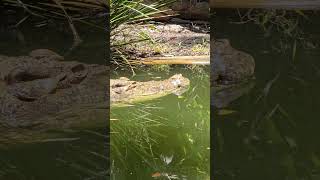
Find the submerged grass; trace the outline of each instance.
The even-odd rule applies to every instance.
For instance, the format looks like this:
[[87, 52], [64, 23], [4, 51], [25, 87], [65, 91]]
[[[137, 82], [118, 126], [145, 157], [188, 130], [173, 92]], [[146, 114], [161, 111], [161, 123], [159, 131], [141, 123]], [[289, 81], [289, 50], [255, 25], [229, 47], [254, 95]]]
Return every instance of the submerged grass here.
[[121, 112], [121, 108], [118, 114], [116, 109], [112, 109], [111, 113], [111, 117], [116, 118], [111, 121], [111, 152], [111, 159], [115, 160], [114, 164], [115, 162], [117, 167], [127, 167], [127, 159], [131, 159], [134, 157], [128, 157], [127, 151], [130, 151], [135, 153], [136, 158], [141, 159], [147, 164], [151, 165], [155, 162], [149, 161], [154, 158], [153, 149], [152, 145], [157, 143], [155, 137], [164, 136], [157, 133], [152, 128], [157, 127], [164, 126], [166, 119], [160, 117], [156, 120], [154, 117], [150, 118], [151, 114], [150, 110], [158, 109], [153, 105], [149, 105], [139, 104], [139, 108], [133, 107], [126, 107], [126, 109], [131, 112], [122, 117]]
[[[214, 118], [219, 120], [216, 124], [214, 137], [218, 156], [222, 157], [214, 161], [217, 166], [215, 173], [215, 177], [231, 177], [233, 173], [240, 177], [253, 174], [250, 170], [246, 171], [238, 172], [239, 163], [235, 162], [247, 163], [246, 167], [251, 167], [260, 164], [267, 163], [271, 167], [276, 166], [281, 167], [273, 173], [272, 178], [289, 179], [313, 179], [309, 177], [319, 177], [319, 153], [315, 151], [317, 145], [313, 140], [317, 133], [310, 133], [312, 124], [316, 124], [316, 121], [310, 120], [309, 117], [314, 117], [313, 112], [308, 109], [315, 105], [312, 103], [308, 104], [306, 98], [312, 90], [312, 89], [319, 86], [307, 87], [302, 84], [298, 84], [294, 83], [293, 88], [298, 95], [300, 90], [306, 92], [303, 97], [296, 96], [292, 99], [280, 98], [282, 93], [287, 94], [287, 88], [292, 87], [284, 82], [291, 78], [285, 73], [281, 73], [282, 76], [278, 73], [265, 82], [259, 91], [252, 91], [250, 97], [244, 97], [244, 101], [239, 101], [236, 106], [230, 104], [229, 108], [236, 108], [239, 112], [235, 114], [229, 114], [221, 115], [216, 110]], [[225, 155], [233, 154], [231, 149], [235, 147], [240, 152], [235, 154], [236, 161], [233, 161], [233, 157], [228, 158]], [[295, 102], [304, 103], [310, 107], [304, 108], [294, 105], [292, 106]], [[256, 169], [261, 175], [269, 173], [261, 167]], [[298, 66], [294, 73], [300, 74], [299, 68]], [[230, 124], [230, 120], [237, 120]], [[299, 107], [297, 110], [293, 107]]]
[[[209, 93], [208, 89], [209, 83], [204, 76], [198, 77], [204, 81], [193, 82], [192, 88], [177, 98], [169, 108], [163, 104], [166, 100], [153, 101], [148, 103], [140, 104], [117, 109], [112, 109], [111, 133], [112, 163], [112, 179], [148, 179], [154, 177], [161, 179], [177, 178], [182, 179], [207, 179], [209, 176], [209, 162], [210, 158], [209, 153], [209, 136], [210, 126]], [[208, 71], [206, 78], [209, 78]]]

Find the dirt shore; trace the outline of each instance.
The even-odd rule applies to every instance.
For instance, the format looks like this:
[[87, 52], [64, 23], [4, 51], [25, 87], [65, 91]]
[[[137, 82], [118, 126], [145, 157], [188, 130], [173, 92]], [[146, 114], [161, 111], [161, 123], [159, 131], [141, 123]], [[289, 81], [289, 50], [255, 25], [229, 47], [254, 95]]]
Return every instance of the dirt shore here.
[[126, 53], [130, 59], [137, 59], [149, 57], [160, 56], [186, 56], [205, 55], [209, 55], [210, 51], [210, 28], [208, 23], [204, 22], [197, 22], [197, 24], [191, 21], [182, 20], [181, 23], [161, 23], [157, 22], [145, 24], [141, 24], [125, 25], [119, 27], [114, 31], [116, 35], [112, 36], [111, 40], [113, 45], [137, 40], [137, 37], [141, 37], [150, 38], [150, 40], [140, 42], [128, 45], [123, 47], [122, 51]]

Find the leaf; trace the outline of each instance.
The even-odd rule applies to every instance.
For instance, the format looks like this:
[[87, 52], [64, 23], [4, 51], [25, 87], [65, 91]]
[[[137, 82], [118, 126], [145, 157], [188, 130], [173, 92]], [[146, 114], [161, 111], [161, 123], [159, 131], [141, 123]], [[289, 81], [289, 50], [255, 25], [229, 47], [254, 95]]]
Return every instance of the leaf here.
[[307, 20], [310, 20], [308, 16], [304, 13], [302, 12], [304, 11], [299, 10], [295, 10], [295, 12], [303, 17]]
[[293, 46], [292, 57], [292, 61], [294, 61], [296, 56], [297, 46], [297, 42], [295, 39]]
[[316, 154], [315, 153], [311, 153], [311, 160], [315, 167], [320, 168], [320, 160]]
[[238, 111], [226, 109], [222, 109], [218, 111], [218, 115], [223, 115], [221, 116], [225, 115], [229, 115], [237, 112]]
[[154, 178], [160, 177], [161, 175], [161, 173], [159, 172], [155, 172], [157, 173], [153, 173], [152, 176]]
[[173, 159], [173, 154], [170, 156], [168, 156], [160, 155], [161, 160], [167, 165], [171, 163]]
[[290, 137], [286, 136], [285, 135], [285, 139], [290, 148], [296, 148], [297, 146], [297, 145], [294, 139]]
[[216, 130], [217, 135], [216, 133], [217, 138], [218, 148], [219, 152], [223, 152], [224, 140], [223, 134], [222, 133], [219, 128]]

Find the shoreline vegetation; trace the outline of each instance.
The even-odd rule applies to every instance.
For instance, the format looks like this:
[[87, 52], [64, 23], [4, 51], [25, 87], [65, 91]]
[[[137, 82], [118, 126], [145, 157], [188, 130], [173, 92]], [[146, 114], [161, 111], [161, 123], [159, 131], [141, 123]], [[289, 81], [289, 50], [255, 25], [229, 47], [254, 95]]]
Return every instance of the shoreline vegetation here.
[[[146, 58], [153, 57], [176, 57], [182, 59], [178, 56], [198, 56], [209, 55], [210, 43], [209, 1], [204, 1], [182, 0], [184, 1], [167, 0], [155, 1], [151, 0], [139, 1], [120, 0], [110, 1], [98, 0], [100, 1], [86, 0], [71, 0], [67, 1], [49, 0], [41, 2], [35, 1], [5, 0], [2, 3], [3, 7], [10, 7], [2, 13], [11, 18], [10, 22], [5, 24], [12, 28], [19, 28], [19, 26], [33, 18], [40, 20], [47, 20], [47, 22], [38, 26], [47, 26], [51, 20], [56, 20], [67, 24], [66, 28], [73, 36], [73, 43], [69, 50], [75, 49], [83, 41], [77, 29], [78, 24], [82, 24], [105, 31], [109, 31], [111, 35], [110, 39], [111, 43], [111, 59], [107, 59], [108, 63], [110, 60], [114, 66], [124, 66], [132, 68], [136, 65], [144, 64], [140, 62]], [[309, 16], [317, 12], [304, 10], [246, 9], [233, 9], [235, 16], [230, 23], [241, 24], [251, 23], [260, 27], [265, 33], [265, 37], [269, 37], [272, 31], [280, 32], [281, 36], [276, 48], [280, 51], [284, 52], [291, 48], [293, 58], [295, 55], [298, 44], [308, 48], [315, 45], [308, 40], [301, 28], [303, 20], [310, 21]], [[104, 27], [103, 23], [110, 14], [110, 29]], [[220, 9], [211, 9], [213, 19], [214, 17], [214, 12]]]
[[[220, 15], [224, 14], [228, 16], [227, 21], [231, 24], [237, 25], [241, 26], [246, 24], [249, 28], [250, 27], [255, 25], [262, 35], [263, 38], [270, 40], [272, 48], [276, 53], [291, 54], [293, 61], [296, 55], [297, 51], [300, 47], [304, 49], [313, 49], [317, 48], [318, 44], [312, 40], [311, 33], [307, 32], [306, 28], [314, 23], [314, 18], [319, 16], [318, 11], [311, 10], [285, 9], [261, 9], [249, 8], [247, 9], [214, 9], [212, 13], [213, 20], [215, 18], [215, 14], [217, 11]], [[214, 22], [212, 26], [217, 26]]]
[[[137, 69], [147, 71], [152, 70], [168, 72], [172, 66], [185, 64], [189, 69], [202, 72], [203, 68], [202, 65], [208, 65], [210, 61], [210, 25], [217, 26], [214, 22], [214, 17], [215, 11], [222, 11], [219, 9], [211, 9], [211, 15], [209, 12], [209, 1], [201, 1], [185, 0], [181, 1], [169, 0], [156, 1], [150, 0], [138, 1], [122, 0], [110, 1], [73, 0], [60, 2], [55, 0], [42, 3], [34, 1], [28, 1], [28, 4], [21, 1], [9, 0], [5, 0], [4, 4], [16, 10], [20, 17], [15, 19], [15, 23], [10, 24], [10, 28], [17, 28], [31, 18], [50, 21], [54, 20], [65, 24], [64, 30], [69, 32], [73, 37], [73, 43], [68, 51], [77, 51], [75, 48], [81, 44], [83, 32], [79, 33], [78, 31], [83, 25], [93, 29], [97, 29], [110, 34], [110, 56], [106, 60], [107, 64], [112, 66], [112, 69], [116, 71], [120, 70], [129, 71], [134, 75]], [[315, 15], [315, 11], [263, 9], [232, 9], [234, 16], [227, 20], [234, 24], [250, 24], [255, 25], [260, 28], [265, 38], [272, 39], [273, 49], [278, 53], [291, 53], [293, 62], [299, 47], [308, 48], [314, 48], [318, 45], [309, 38], [302, 30], [305, 21], [310, 22], [309, 16]], [[109, 17], [110, 23], [110, 27], [104, 27], [105, 17]], [[215, 36], [211, 32], [211, 41]], [[276, 32], [277, 37], [270, 36]], [[213, 21], [209, 21], [209, 13]], [[12, 11], [9, 13], [16, 15]], [[45, 26], [50, 23], [40, 25]]]
[[[81, 1], [77, 0], [69, 1], [64, 1], [62, 2], [58, 0], [39, 1], [27, 1], [27, 2], [19, 0], [5, 0], [2, 2], [3, 8], [7, 10], [1, 13], [6, 16], [15, 20], [15, 22], [11, 22], [11, 24], [7, 24], [12, 28], [18, 28], [22, 24], [26, 22], [30, 19], [32, 20], [34, 18], [38, 20], [51, 20], [66, 21], [69, 29], [73, 36], [73, 44], [69, 49], [72, 50], [81, 44], [82, 40], [78, 32], [75, 24], [78, 23], [84, 24], [96, 28], [103, 29], [103, 26], [99, 25], [99, 18], [103, 17], [107, 17], [109, 6], [108, 1], [97, 1], [89, 0]], [[13, 20], [10, 19], [9, 22]]]
[[[147, 21], [135, 20], [133, 15], [134, 23], [129, 20], [114, 28], [112, 28], [111, 37], [112, 61], [115, 66], [129, 66], [134, 74], [134, 69], [136, 65], [151, 64], [150, 61], [144, 62], [145, 59], [152, 58], [154, 63], [163, 65], [174, 64], [174, 62], [178, 62], [178, 64], [196, 64], [197, 60], [194, 62], [189, 62], [193, 60], [183, 61], [184, 56], [189, 56], [197, 58], [202, 58], [200, 56], [207, 55], [209, 60], [210, 32], [209, 23], [205, 17], [209, 15], [208, 2], [201, 2], [201, 8], [207, 7], [198, 20], [192, 19], [181, 19], [187, 16], [188, 12], [181, 13], [181, 10], [186, 10], [190, 13], [197, 14], [192, 7], [196, 7], [197, 3], [191, 1], [189, 2], [183, 1], [174, 3], [174, 1], [167, 1], [162, 5], [158, 5], [153, 2], [145, 2], [146, 4], [142, 5], [150, 4], [158, 9], [146, 15], [149, 20]], [[155, 61], [158, 57], [162, 57], [162, 61]], [[177, 3], [180, 8], [177, 8]]]
[[[39, 22], [45, 20], [46, 22], [37, 26], [48, 26], [49, 22], [54, 21], [65, 24], [65, 31], [68, 31], [73, 37], [73, 43], [69, 51], [75, 50], [82, 42], [81, 35], [78, 30], [79, 26], [85, 25], [105, 31], [111, 32], [111, 57], [110, 61], [117, 66], [123, 65], [136, 65], [140, 63], [132, 63], [147, 57], [156, 56], [164, 56], [209, 55], [209, 23], [207, 20], [209, 12], [202, 11], [209, 8], [208, 2], [204, 1], [181, 1], [181, 2], [169, 0], [155, 1], [131, 1], [127, 0], [109, 1], [93, 1], [89, 0], [81, 1], [77, 0], [67, 1], [42, 1], [44, 2], [30, 1], [4, 0], [3, 7], [9, 8], [4, 14], [12, 20], [8, 24], [9, 29], [18, 28], [28, 21], [38, 20]], [[103, 27], [101, 20], [106, 18], [110, 13], [110, 29]], [[199, 17], [195, 20], [192, 15]], [[176, 17], [180, 14], [179, 18]]]

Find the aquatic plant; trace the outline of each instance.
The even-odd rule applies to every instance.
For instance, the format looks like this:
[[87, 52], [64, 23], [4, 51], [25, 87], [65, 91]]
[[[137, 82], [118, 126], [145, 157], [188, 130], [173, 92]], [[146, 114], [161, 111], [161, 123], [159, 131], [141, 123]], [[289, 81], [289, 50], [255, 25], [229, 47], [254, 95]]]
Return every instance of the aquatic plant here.
[[[249, 175], [253, 177], [260, 175], [260, 178], [269, 173], [267, 169], [273, 169], [271, 178], [290, 179], [314, 179], [310, 177], [319, 177], [319, 155], [315, 150], [314, 146], [318, 146], [318, 144], [313, 145], [305, 142], [310, 140], [309, 138], [313, 139], [313, 137], [308, 137], [305, 133], [311, 129], [303, 127], [306, 122], [307, 116], [300, 119], [295, 112], [296, 111], [293, 107], [278, 99], [274, 99], [275, 94], [279, 93], [279, 90], [284, 90], [280, 87], [288, 86], [280, 83], [276, 83], [278, 78], [280, 78], [280, 74], [277, 74], [267, 82], [261, 92], [254, 92], [245, 100], [240, 103], [241, 108], [237, 109], [240, 112], [229, 114], [219, 114], [219, 111], [215, 111], [213, 118], [216, 119], [214, 134], [214, 141], [217, 157], [214, 161], [216, 168], [214, 173], [216, 178], [223, 177], [241, 177]], [[258, 167], [254, 175], [249, 167], [255, 166], [259, 164], [264, 164], [264, 167]], [[231, 148], [237, 148], [237, 153], [232, 152]], [[238, 168], [243, 165], [246, 166], [239, 172]], [[238, 120], [231, 123], [227, 123], [231, 120]], [[305, 109], [304, 114], [310, 114]], [[254, 104], [253, 107], [245, 103]], [[238, 159], [233, 162], [233, 158]], [[296, 88], [302, 85], [296, 85]], [[278, 167], [275, 171], [274, 167]], [[303, 91], [307, 90], [304, 87]], [[305, 147], [307, 143], [308, 148]]]
[[[0, 161], [0, 179], [32, 179], [35, 177], [45, 177], [45, 179], [105, 179], [109, 174], [109, 158], [108, 156], [109, 150], [107, 142], [109, 137], [103, 133], [105, 129], [85, 130], [72, 130], [52, 130], [52, 133], [59, 134], [60, 136], [66, 138], [56, 139], [48, 139], [44, 141], [39, 141], [28, 144], [18, 144], [0, 148], [0, 152], [3, 158]], [[46, 170], [49, 169], [53, 173], [49, 178], [47, 175]], [[37, 172], [33, 171], [35, 167], [38, 171]], [[29, 152], [26, 155], [25, 152]]]
[[[150, 118], [151, 115], [150, 110], [154, 110], [158, 108], [154, 105], [140, 104], [135, 107], [126, 107], [129, 113], [123, 116], [121, 112], [122, 109], [113, 108], [111, 112], [110, 128], [111, 140], [110, 144], [111, 146], [111, 158], [113, 166], [113, 171], [118, 171], [114, 167], [114, 165], [123, 167], [128, 171], [127, 163], [128, 159], [136, 158], [138, 159], [142, 159], [144, 163], [146, 163], [151, 166], [154, 165], [152, 159], [154, 159], [153, 148], [153, 144], [157, 143], [155, 139], [160, 137], [164, 136], [155, 132], [153, 128], [157, 127], [164, 126], [166, 119], [159, 117], [158, 119]], [[135, 153], [134, 157], [128, 157], [128, 152], [133, 152]], [[138, 106], [140, 108], [135, 108]]]

